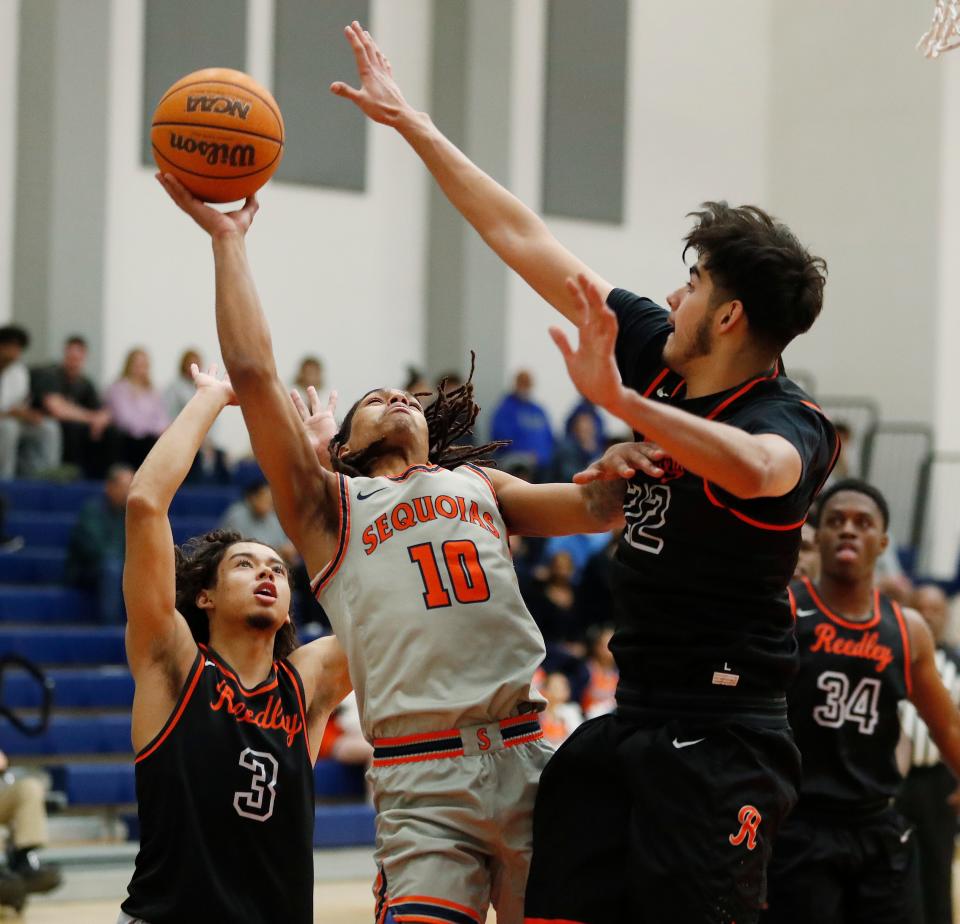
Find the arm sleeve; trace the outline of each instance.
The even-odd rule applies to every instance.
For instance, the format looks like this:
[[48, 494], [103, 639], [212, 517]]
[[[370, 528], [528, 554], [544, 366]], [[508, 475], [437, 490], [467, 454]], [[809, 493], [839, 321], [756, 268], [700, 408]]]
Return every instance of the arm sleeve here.
[[640, 391], [663, 366], [662, 357], [663, 346], [670, 331], [669, 312], [649, 299], [638, 296], [626, 290], [614, 288], [608, 297], [607, 304], [616, 313], [619, 328], [615, 348], [616, 361], [625, 385]]

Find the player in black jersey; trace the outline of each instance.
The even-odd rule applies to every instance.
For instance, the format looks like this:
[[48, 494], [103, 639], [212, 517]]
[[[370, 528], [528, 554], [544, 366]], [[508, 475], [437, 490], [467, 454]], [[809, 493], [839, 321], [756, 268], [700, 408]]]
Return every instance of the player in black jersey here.
[[[447, 197], [499, 256], [581, 331], [581, 351], [567, 354], [578, 388], [665, 450], [664, 470], [656, 476], [631, 470], [624, 511], [627, 524], [614, 567], [616, 631], [611, 646], [619, 666], [618, 714], [585, 723], [557, 753], [542, 777], [534, 825], [534, 857], [526, 896], [529, 921], [755, 922], [764, 898], [765, 868], [774, 832], [796, 798], [800, 761], [786, 722], [785, 689], [793, 670], [795, 653], [787, 591], [808, 506], [831, 469], [839, 447], [833, 427], [802, 390], [785, 376], [778, 356], [790, 341], [811, 326], [821, 309], [825, 264], [807, 252], [789, 230], [759, 209], [708, 202], [685, 242], [699, 256], [686, 284], [667, 298], [670, 311], [607, 283], [560, 244], [541, 219], [476, 166], [403, 98], [387, 60], [368, 34], [356, 22], [347, 30], [361, 81], [359, 90], [337, 81], [331, 91], [355, 103], [370, 119], [395, 128], [423, 160]], [[620, 476], [622, 457], [616, 453], [596, 470]]]
[[[769, 870], [769, 910], [763, 915], [764, 924], [906, 924], [913, 919], [910, 828], [891, 806], [903, 780], [894, 756], [900, 735], [899, 702], [909, 698], [923, 718], [947, 765], [960, 776], [960, 716], [937, 672], [932, 634], [918, 612], [901, 608], [874, 588], [874, 567], [887, 544], [888, 507], [877, 489], [858, 480], [844, 480], [828, 488], [819, 505], [817, 541], [821, 558], [821, 576], [815, 583], [806, 577], [792, 586], [801, 667], [788, 693], [790, 719], [804, 763], [799, 802], [777, 837]], [[953, 811], [944, 801], [943, 812]]]
[[350, 689], [345, 657], [335, 638], [324, 638], [298, 648], [290, 617], [290, 589], [286, 566], [275, 549], [224, 531], [214, 531], [175, 550], [167, 510], [213, 422], [225, 405], [236, 403], [229, 381], [193, 367], [198, 392], [157, 442], [134, 478], [127, 503], [124, 593], [128, 618], [126, 637], [127, 658], [136, 684], [132, 726], [141, 845], [119, 922], [142, 921], [151, 924], [188, 924], [213, 921], [240, 924], [313, 923], [313, 768], [327, 716]]

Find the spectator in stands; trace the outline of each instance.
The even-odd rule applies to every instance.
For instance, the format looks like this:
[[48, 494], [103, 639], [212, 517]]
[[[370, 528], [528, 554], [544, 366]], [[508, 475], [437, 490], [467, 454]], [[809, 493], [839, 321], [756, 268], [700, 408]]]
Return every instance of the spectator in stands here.
[[[415, 396], [419, 395], [428, 396], [432, 394], [434, 390], [431, 384], [427, 379], [423, 372], [414, 366], [407, 366], [407, 376], [402, 389]], [[424, 406], [429, 402], [421, 401]]]
[[614, 631], [612, 626], [592, 626], [588, 632], [588, 651], [587, 664], [589, 679], [581, 697], [581, 705], [587, 719], [613, 712], [616, 706], [615, 696], [619, 673], [609, 646]]
[[578, 705], [571, 701], [571, 687], [567, 677], [561, 670], [548, 673], [540, 691], [547, 700], [546, 708], [539, 714], [539, 720], [544, 732], [544, 739], [555, 747], [559, 747], [583, 721], [583, 715]]
[[613, 600], [610, 574], [615, 553], [620, 539], [621, 531], [615, 530], [607, 536], [606, 545], [594, 552], [588, 559], [581, 573], [579, 581], [576, 586], [576, 602], [578, 623], [586, 630], [606, 625], [613, 620]]
[[546, 411], [532, 399], [533, 377], [528, 370], [519, 370], [515, 377], [513, 391], [504, 397], [494, 412], [491, 428], [491, 439], [495, 441], [502, 440], [510, 441], [511, 445], [505, 450], [505, 456], [530, 456], [539, 472], [547, 471], [552, 461], [554, 448], [554, 438]]
[[[920, 899], [919, 919], [926, 924], [949, 924], [953, 921], [952, 870], [957, 822], [956, 815], [947, 804], [955, 792], [958, 783], [941, 759], [939, 751], [930, 738], [929, 732], [912, 703], [904, 702], [901, 708], [901, 722], [905, 741], [910, 750], [909, 769], [897, 800], [897, 809], [914, 827], [922, 886]], [[944, 637], [948, 616], [948, 599], [937, 585], [927, 584], [917, 588], [910, 602], [929, 625], [936, 644], [935, 661], [942, 681], [955, 704], [960, 704], [960, 651], [945, 642]]]
[[604, 419], [597, 407], [587, 399], [581, 396], [568, 415], [564, 427], [565, 435], [570, 437], [574, 422], [579, 414], [588, 413], [594, 421], [596, 437], [600, 444], [606, 444], [607, 437]]
[[97, 595], [99, 619], [105, 623], [118, 623], [124, 618], [122, 594], [122, 574], [125, 538], [124, 521], [127, 498], [134, 471], [130, 466], [118, 463], [109, 468], [102, 495], [92, 498], [84, 504], [70, 538], [66, 566], [67, 579], [73, 585]]
[[193, 348], [187, 348], [180, 357], [177, 375], [166, 388], [164, 393], [166, 402], [168, 416], [170, 420], [175, 419], [191, 399], [196, 390], [191, 373], [191, 365], [197, 365], [199, 369], [203, 367], [202, 358], [200, 352]]
[[306, 397], [308, 388], [313, 387], [316, 391], [321, 405], [326, 406], [330, 396], [330, 389], [326, 387], [323, 362], [317, 355], [306, 355], [301, 361], [297, 374], [292, 383], [292, 387]]
[[121, 375], [105, 392], [105, 405], [111, 416], [113, 424], [122, 435], [122, 460], [135, 469], [139, 467], [157, 439], [171, 422], [163, 394], [154, 388], [150, 375], [150, 360], [145, 350], [138, 347], [129, 351], [125, 359]]
[[[203, 442], [186, 480], [191, 484], [229, 484], [230, 476], [226, 453], [217, 442], [218, 422], [214, 422]], [[202, 357], [198, 350], [189, 347], [181, 356], [176, 377], [167, 387], [164, 392], [169, 420], [175, 419], [193, 396], [195, 388], [191, 373], [191, 364], [203, 369]]]
[[530, 612], [541, 631], [545, 641], [549, 647], [583, 639], [576, 619], [575, 592], [573, 584], [574, 562], [569, 552], [561, 550], [555, 553], [547, 562], [546, 576], [543, 580], [530, 582], [524, 590], [524, 598]]
[[820, 571], [820, 563], [819, 548], [816, 542], [816, 528], [809, 519], [801, 526], [801, 540], [797, 563], [794, 570], [793, 579], [797, 580], [805, 576], [815, 583], [819, 579]]
[[560, 482], [571, 482], [574, 475], [580, 472], [602, 455], [605, 449], [598, 432], [595, 413], [585, 408], [577, 411], [568, 422], [567, 435], [557, 444], [553, 466], [553, 480]]
[[41, 862], [37, 851], [47, 843], [47, 818], [45, 804], [45, 788], [38, 778], [29, 776], [16, 778], [9, 771], [9, 763], [6, 754], [0, 750], [0, 823], [8, 828], [9, 832], [7, 852], [9, 872], [21, 879], [27, 893], [47, 893], [61, 884], [62, 876], [58, 866]]
[[248, 538], [269, 546], [281, 553], [288, 563], [300, 561], [294, 547], [283, 531], [274, 509], [272, 494], [268, 483], [261, 477], [251, 481], [244, 489], [242, 499], [230, 505], [225, 512], [220, 524], [221, 528], [237, 532]]
[[88, 354], [86, 339], [75, 335], [65, 341], [62, 362], [47, 367], [34, 370], [31, 377], [32, 406], [59, 421], [62, 435], [62, 462], [77, 467], [89, 478], [102, 478], [109, 466], [120, 457], [120, 436], [111, 425], [111, 413], [103, 406], [96, 388], [84, 372]]
[[31, 406], [29, 372], [21, 357], [29, 342], [29, 336], [23, 328], [13, 325], [0, 327], [0, 479], [10, 479], [18, 474], [30, 476], [54, 469], [60, 464], [61, 442], [60, 428], [56, 421]]

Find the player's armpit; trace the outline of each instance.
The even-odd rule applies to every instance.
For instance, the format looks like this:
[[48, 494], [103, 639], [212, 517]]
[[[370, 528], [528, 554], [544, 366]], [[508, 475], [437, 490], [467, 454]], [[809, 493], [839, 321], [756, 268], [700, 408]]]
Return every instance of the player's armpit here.
[[[625, 482], [583, 486], [574, 484], [532, 484], [495, 469], [484, 469], [495, 488], [504, 519], [511, 533], [519, 535], [543, 537], [602, 532], [615, 528], [623, 523], [622, 500]], [[614, 494], [619, 490], [620, 504], [615, 502]]]
[[298, 648], [289, 657], [290, 662], [295, 666], [303, 681], [307, 698], [305, 705], [309, 723], [312, 727], [308, 731], [311, 741], [316, 740], [319, 745], [319, 736], [314, 734], [314, 729], [322, 726], [336, 707], [352, 689], [347, 659], [344, 650], [335, 636], [326, 636]]

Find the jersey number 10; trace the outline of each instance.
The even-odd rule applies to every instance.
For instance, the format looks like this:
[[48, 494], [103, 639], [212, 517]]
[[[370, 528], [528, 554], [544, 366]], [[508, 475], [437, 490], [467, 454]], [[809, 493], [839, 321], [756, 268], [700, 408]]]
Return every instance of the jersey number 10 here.
[[428, 542], [410, 546], [408, 552], [410, 560], [418, 566], [425, 591], [422, 596], [427, 609], [451, 606], [450, 587], [457, 602], [464, 604], [483, 602], [490, 598], [489, 584], [479, 558], [479, 551], [472, 540], [448, 540], [440, 547], [448, 579], [444, 581], [433, 544]]

